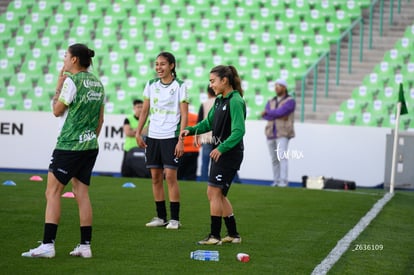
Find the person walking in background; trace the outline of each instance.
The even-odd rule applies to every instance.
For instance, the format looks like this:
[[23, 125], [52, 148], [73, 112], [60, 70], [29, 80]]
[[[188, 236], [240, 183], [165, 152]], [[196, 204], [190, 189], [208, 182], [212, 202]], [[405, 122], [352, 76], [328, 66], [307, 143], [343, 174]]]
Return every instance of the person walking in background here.
[[[181, 226], [179, 218], [180, 204], [180, 194], [177, 176], [177, 170], [179, 166], [179, 161], [184, 152], [184, 145], [183, 140], [179, 139], [179, 134], [187, 124], [188, 118], [188, 100], [187, 88], [184, 82], [177, 78], [176, 69], [176, 61], [174, 55], [168, 52], [162, 52], [156, 57], [155, 68], [158, 77], [148, 81], [143, 92], [144, 101], [136, 134], [137, 143], [141, 147], [146, 148], [147, 167], [151, 171], [153, 195], [154, 197], [157, 215], [145, 226], [152, 227], [166, 226], [167, 229], [177, 229]], [[164, 175], [168, 186], [171, 219], [167, 222], [167, 216], [165, 196], [163, 181]], [[148, 135], [145, 142], [142, 136], [142, 132], [148, 116], [150, 117]]]
[[[137, 151], [140, 152], [139, 147], [137, 143], [136, 137], [136, 130], [138, 126], [139, 117], [143, 106], [143, 101], [139, 99], [135, 99], [133, 102], [133, 113], [129, 115], [125, 118], [123, 126], [123, 130], [125, 137], [123, 148], [124, 153], [123, 158], [121, 169], [121, 173], [122, 177], [147, 177], [147, 172], [145, 167], [139, 167], [140, 169], [135, 169], [134, 168], [134, 164], [139, 165], [130, 161], [135, 162], [133, 156], [127, 157], [130, 152], [133, 153]], [[147, 130], [145, 126], [142, 134], [145, 136], [147, 135]], [[137, 174], [137, 170], [141, 171]]]
[[[209, 132], [201, 135], [196, 135], [196, 140], [197, 144], [201, 144], [202, 149], [201, 168], [201, 172], [200, 181], [208, 181], [208, 176], [210, 161], [210, 153], [213, 148], [212, 134], [210, 130]], [[199, 109], [198, 116], [198, 121], [196, 122], [200, 122], [204, 119], [208, 117], [207, 116], [214, 103], [216, 96], [212, 88], [209, 85], [207, 88], [207, 95], [208, 97], [206, 101], [202, 103]]]
[[41, 258], [51, 258], [55, 256], [55, 242], [57, 229], [61, 214], [61, 206], [60, 201], [62, 192], [70, 180], [72, 183], [72, 189], [78, 204], [80, 221], [80, 232], [81, 238], [80, 243], [69, 255], [86, 258], [92, 257], [91, 247], [92, 229], [92, 208], [89, 196], [88, 188], [90, 184], [91, 175], [98, 153], [98, 137], [102, 128], [104, 111], [104, 87], [97, 77], [88, 71], [95, 53], [84, 44], [73, 44], [66, 50], [63, 67], [59, 75], [56, 91], [52, 103], [53, 114], [60, 119], [60, 128], [56, 146], [53, 152], [47, 179], [45, 219], [43, 241], [38, 247], [22, 253], [22, 257]]
[[[178, 180], [188, 180], [195, 181], [197, 178], [197, 172], [198, 162], [199, 150], [200, 150], [199, 146], [196, 142], [196, 138], [189, 138], [184, 139], [184, 153], [180, 160], [180, 165], [178, 169]], [[197, 114], [190, 112], [188, 114], [188, 126], [192, 126], [196, 125], [198, 116]]]
[[286, 187], [288, 184], [288, 160], [287, 153], [289, 140], [295, 136], [294, 127], [294, 113], [296, 104], [294, 99], [288, 94], [287, 85], [286, 81], [282, 79], [278, 79], [275, 83], [275, 88], [276, 96], [268, 101], [262, 114], [262, 118], [268, 121], [265, 129], [265, 133], [267, 140], [269, 151], [271, 157], [273, 173], [273, 182], [270, 186], [275, 186]]
[[[213, 149], [210, 154], [212, 161], [208, 182], [207, 193], [210, 204], [210, 232], [206, 239], [199, 241], [198, 244], [207, 245], [219, 245], [223, 242], [232, 243], [241, 243], [241, 238], [238, 232], [232, 206], [227, 196], [232, 181], [242, 162], [244, 149], [243, 138], [245, 131], [246, 107], [241, 86], [241, 80], [235, 67], [220, 65], [213, 68], [210, 72], [210, 86], [214, 91], [217, 96], [214, 105], [209, 112], [207, 117], [195, 126], [186, 127], [186, 129], [180, 133], [180, 137], [183, 138], [188, 135], [200, 134], [212, 131]], [[227, 228], [227, 235], [221, 240], [221, 234], [222, 218]]]

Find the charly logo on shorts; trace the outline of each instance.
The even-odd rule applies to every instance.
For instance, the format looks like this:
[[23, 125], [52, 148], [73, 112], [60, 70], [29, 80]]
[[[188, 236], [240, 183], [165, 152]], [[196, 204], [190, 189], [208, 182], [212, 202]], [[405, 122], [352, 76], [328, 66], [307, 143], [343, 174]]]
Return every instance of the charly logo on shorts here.
[[69, 173], [65, 170], [61, 168], [58, 168], [57, 171], [63, 173], [63, 174], [67, 174]]

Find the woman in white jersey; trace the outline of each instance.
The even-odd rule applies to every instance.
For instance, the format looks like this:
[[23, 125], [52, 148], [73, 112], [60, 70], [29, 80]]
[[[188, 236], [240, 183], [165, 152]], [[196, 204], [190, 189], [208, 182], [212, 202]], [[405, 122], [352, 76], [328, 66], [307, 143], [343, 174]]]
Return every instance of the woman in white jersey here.
[[[177, 170], [179, 166], [179, 160], [184, 151], [183, 139], [179, 139], [179, 133], [187, 126], [188, 114], [188, 98], [186, 84], [177, 78], [175, 69], [176, 65], [175, 57], [170, 52], [162, 52], [156, 57], [155, 68], [158, 77], [148, 81], [145, 87], [143, 94], [144, 102], [140, 117], [136, 135], [138, 146], [146, 148], [146, 166], [150, 169], [152, 178], [152, 186], [157, 215], [145, 226], [152, 227], [166, 226], [167, 229], [178, 229], [181, 225], [179, 220], [180, 200], [180, 193], [177, 178]], [[170, 211], [171, 219], [167, 221], [167, 215], [165, 195], [163, 183], [164, 175], [168, 186], [168, 193], [170, 205]], [[142, 131], [148, 117], [150, 121], [148, 131], [148, 135], [145, 142], [142, 137]]]

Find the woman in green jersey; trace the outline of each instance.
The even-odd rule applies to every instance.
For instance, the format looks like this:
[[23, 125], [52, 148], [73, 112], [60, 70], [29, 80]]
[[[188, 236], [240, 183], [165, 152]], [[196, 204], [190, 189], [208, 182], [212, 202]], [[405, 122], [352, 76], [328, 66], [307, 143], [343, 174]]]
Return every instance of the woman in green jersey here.
[[88, 71], [95, 53], [84, 44], [73, 44], [67, 49], [64, 59], [64, 65], [59, 75], [56, 91], [52, 104], [53, 114], [60, 119], [59, 128], [59, 133], [49, 168], [46, 191], [46, 202], [45, 220], [43, 240], [40, 246], [23, 253], [21, 256], [35, 258], [51, 258], [55, 256], [55, 240], [61, 212], [60, 198], [65, 187], [71, 180], [73, 193], [78, 204], [80, 221], [80, 230], [81, 238], [80, 243], [69, 255], [87, 258], [93, 257], [90, 246], [92, 235], [92, 208], [88, 192], [92, 172], [98, 153], [98, 137], [103, 123], [104, 105], [104, 87], [98, 78]]
[[[241, 80], [235, 67], [219, 65], [213, 68], [210, 72], [210, 86], [214, 91], [217, 96], [213, 106], [209, 112], [207, 117], [195, 126], [187, 128], [179, 134], [183, 138], [188, 135], [195, 135], [207, 132], [212, 130], [213, 149], [210, 154], [210, 158], [212, 159], [208, 182], [207, 194], [210, 204], [211, 231], [207, 238], [198, 242], [199, 244], [214, 245], [218, 245], [222, 243], [241, 243], [241, 238], [237, 229], [232, 206], [227, 196], [231, 184], [233, 179], [240, 167], [243, 157], [243, 138], [245, 131], [246, 108], [243, 96], [243, 91], [241, 87]], [[222, 240], [220, 234], [223, 218], [227, 229], [227, 234]]]

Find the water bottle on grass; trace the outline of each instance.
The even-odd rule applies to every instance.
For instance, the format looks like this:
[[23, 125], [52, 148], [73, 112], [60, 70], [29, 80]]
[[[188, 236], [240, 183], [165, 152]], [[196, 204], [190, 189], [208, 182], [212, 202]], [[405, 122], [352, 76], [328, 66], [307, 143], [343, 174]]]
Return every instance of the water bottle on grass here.
[[192, 251], [190, 254], [190, 258], [195, 260], [208, 261], [219, 261], [219, 253], [218, 251], [202, 250], [195, 250], [197, 251]]

